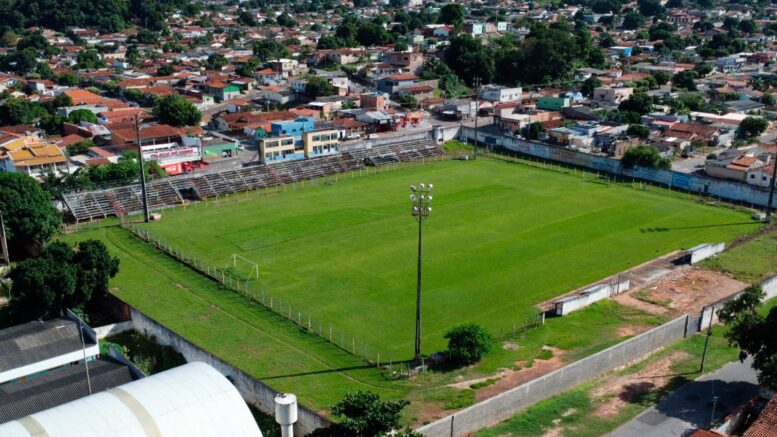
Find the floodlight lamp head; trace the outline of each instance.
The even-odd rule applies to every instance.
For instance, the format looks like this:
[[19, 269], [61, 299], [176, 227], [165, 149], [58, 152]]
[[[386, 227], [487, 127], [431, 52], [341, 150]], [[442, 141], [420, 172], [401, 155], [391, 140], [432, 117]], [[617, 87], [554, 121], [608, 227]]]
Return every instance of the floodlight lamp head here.
[[429, 190], [433, 189], [433, 184], [429, 183], [431, 184], [428, 184], [428, 188]]
[[425, 189], [425, 185], [424, 183], [420, 183], [419, 185], [420, 189], [423, 189], [421, 190]]
[[432, 197], [431, 195], [427, 195], [426, 197], [427, 201], [431, 202], [433, 198]]
[[416, 196], [413, 194], [412, 193], [409, 197], [411, 201], [415, 201], [416, 200]]
[[410, 185], [410, 189], [414, 192], [418, 190], [417, 189], [415, 185]]

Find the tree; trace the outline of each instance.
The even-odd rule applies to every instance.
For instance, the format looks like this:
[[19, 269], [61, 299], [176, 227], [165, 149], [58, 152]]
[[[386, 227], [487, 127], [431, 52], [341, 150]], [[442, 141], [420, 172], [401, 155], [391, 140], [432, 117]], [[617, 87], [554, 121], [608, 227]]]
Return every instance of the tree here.
[[759, 313], [758, 308], [765, 295], [760, 285], [751, 285], [740, 296], [735, 299], [727, 301], [718, 312], [719, 319], [725, 323], [729, 329], [726, 334], [730, 344], [740, 348], [740, 359], [744, 360], [747, 356], [753, 356], [753, 368], [758, 372], [758, 380], [760, 384], [772, 389], [777, 389], [777, 344], [774, 340], [774, 333], [777, 329], [777, 307], [771, 309], [765, 316]]
[[765, 119], [758, 117], [746, 117], [740, 124], [737, 130], [737, 133], [740, 138], [752, 138], [757, 137], [763, 133], [768, 127], [768, 123]]
[[453, 362], [466, 365], [474, 363], [478, 361], [487, 353], [492, 349], [493, 338], [489, 332], [482, 326], [472, 323], [456, 325], [443, 336], [448, 340], [448, 351]]
[[683, 71], [675, 74], [672, 78], [672, 83], [675, 88], [681, 89], [689, 91], [696, 91], [696, 86], [693, 72], [689, 71]]
[[668, 73], [661, 71], [659, 71], [652, 75], [655, 80], [657, 85], [662, 86], [669, 82], [671, 78], [671, 77]]
[[[495, 66], [494, 57], [488, 48], [482, 44], [480, 39], [477, 39], [467, 34], [464, 34], [451, 37], [449, 47], [445, 54], [445, 62], [452, 68], [459, 78], [463, 79], [467, 83], [472, 84], [476, 76], [480, 77], [482, 83], [488, 83], [493, 80], [495, 73]], [[546, 54], [551, 57], [551, 52]]]
[[653, 110], [652, 105], [652, 98], [644, 93], [637, 93], [631, 95], [629, 98], [619, 104], [619, 110], [633, 112], [642, 115], [649, 113]]
[[671, 161], [666, 158], [661, 157], [657, 149], [644, 145], [640, 145], [635, 147], [630, 148], [626, 151], [621, 159], [621, 167], [628, 169], [638, 166], [648, 168], [671, 169]]
[[544, 131], [543, 125], [539, 122], [532, 122], [526, 126], [521, 129], [521, 134], [527, 139], [531, 140], [535, 140], [539, 138], [540, 133]]
[[463, 22], [465, 13], [465, 9], [463, 5], [454, 3], [449, 3], [442, 7], [440, 11], [439, 19], [441, 23], [452, 25], [461, 25]]
[[339, 423], [334, 423], [330, 427], [318, 430], [310, 435], [320, 437], [326, 436], [359, 437], [374, 437], [387, 436], [392, 431], [399, 428], [400, 411], [410, 402], [406, 400], [390, 401], [382, 401], [377, 394], [365, 391], [347, 392], [342, 400], [332, 407], [331, 411], [333, 415], [341, 419]]
[[220, 70], [228, 64], [228, 61], [224, 55], [219, 53], [214, 52], [209, 55], [206, 61], [206, 68], [209, 70]]
[[19, 248], [27, 248], [38, 245], [45, 244], [58, 229], [61, 222], [61, 217], [57, 211], [51, 204], [50, 200], [37, 181], [28, 175], [20, 173], [0, 173], [0, 211], [2, 211], [6, 229], [6, 234], [10, 245]]
[[262, 63], [272, 59], [276, 59], [290, 56], [290, 52], [285, 47], [285, 46], [273, 40], [267, 39], [257, 41], [253, 43], [253, 50], [254, 56], [258, 58]]
[[764, 93], [760, 99], [761, 103], [762, 103], [767, 106], [774, 106], [777, 101], [773, 95], [768, 93]]
[[78, 69], [84, 69], [103, 68], [107, 66], [105, 62], [100, 56], [97, 50], [93, 49], [85, 49], [80, 51], [77, 55], [77, 62], [75, 66]]
[[287, 13], [285, 12], [278, 16], [276, 20], [279, 25], [285, 27], [297, 27], [297, 22]]
[[330, 84], [328, 80], [318, 76], [310, 76], [307, 80], [305, 89], [305, 93], [311, 97], [315, 98], [325, 96], [329, 96], [334, 94], [334, 87]]
[[645, 19], [643, 15], [637, 12], [632, 10], [625, 14], [622, 24], [622, 29], [634, 30], [638, 29], [644, 25]]
[[630, 124], [626, 132], [630, 135], [634, 135], [639, 137], [642, 139], [647, 139], [650, 134], [650, 129], [645, 126], [637, 124]]
[[12, 287], [11, 314], [15, 322], [19, 323], [37, 319], [46, 319], [62, 316], [67, 309], [82, 311], [101, 301], [108, 293], [108, 281], [118, 273], [119, 260], [111, 256], [103, 242], [96, 240], [86, 240], [79, 243], [75, 249], [60, 241], [54, 242], [44, 247], [39, 256], [18, 263], [11, 272]]
[[713, 68], [711, 64], [702, 62], [703, 63], [696, 64], [693, 69], [693, 71], [698, 77], [702, 77], [702, 78], [713, 71]]
[[190, 102], [180, 95], [174, 94], [163, 97], [154, 108], [153, 114], [163, 122], [175, 126], [189, 126], [198, 125], [201, 119], [201, 112]]
[[0, 125], [30, 124], [47, 115], [46, 111], [40, 104], [14, 97], [5, 100], [0, 109]]
[[643, 15], [647, 17], [652, 17], [663, 13], [664, 9], [659, 0], [638, 0], [638, 6], [639, 12]]
[[588, 98], [592, 98], [595, 88], [600, 87], [602, 84], [601, 80], [595, 76], [591, 76], [584, 81], [581, 86], [581, 93], [585, 95]]
[[399, 103], [404, 107], [410, 109], [416, 109], [418, 105], [417, 99], [411, 94], [409, 93], [405, 93], [400, 96]]
[[171, 76], [175, 71], [175, 70], [172, 64], [163, 64], [157, 69], [156, 76]]
[[80, 124], [81, 121], [85, 121], [91, 123], [97, 123], [98, 120], [96, 115], [92, 111], [85, 109], [78, 109], [73, 111], [68, 114], [67, 121], [74, 124]]

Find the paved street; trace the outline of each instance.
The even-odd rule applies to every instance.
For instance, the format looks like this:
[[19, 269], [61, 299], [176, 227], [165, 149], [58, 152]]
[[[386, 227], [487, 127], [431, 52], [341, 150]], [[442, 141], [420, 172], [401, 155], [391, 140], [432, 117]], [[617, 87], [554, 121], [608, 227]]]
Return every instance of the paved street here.
[[712, 413], [713, 397], [718, 396], [715, 405], [715, 419], [721, 419], [758, 393], [755, 371], [751, 367], [751, 359], [742, 362], [729, 363], [717, 371], [702, 377], [684, 386], [667, 398], [610, 434], [609, 437], [655, 437], [688, 436], [696, 429], [709, 426]]

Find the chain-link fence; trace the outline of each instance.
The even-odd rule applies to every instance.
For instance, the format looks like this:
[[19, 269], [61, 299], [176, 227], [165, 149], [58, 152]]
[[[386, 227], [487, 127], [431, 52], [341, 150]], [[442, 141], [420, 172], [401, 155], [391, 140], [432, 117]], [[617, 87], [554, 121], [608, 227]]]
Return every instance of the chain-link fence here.
[[372, 365], [382, 369], [386, 377], [397, 378], [409, 376], [414, 370], [405, 362], [395, 362], [392, 354], [383, 353], [375, 347], [371, 347], [367, 341], [350, 334], [332, 322], [314, 316], [312, 312], [294, 306], [291, 302], [269, 292], [261, 287], [258, 280], [246, 279], [227, 268], [211, 265], [203, 259], [192, 256], [168, 241], [156, 237], [147, 230], [125, 221], [124, 227], [137, 237], [148, 243], [187, 266], [219, 283], [225, 288], [234, 291], [272, 311], [298, 326], [301, 330], [317, 336]]

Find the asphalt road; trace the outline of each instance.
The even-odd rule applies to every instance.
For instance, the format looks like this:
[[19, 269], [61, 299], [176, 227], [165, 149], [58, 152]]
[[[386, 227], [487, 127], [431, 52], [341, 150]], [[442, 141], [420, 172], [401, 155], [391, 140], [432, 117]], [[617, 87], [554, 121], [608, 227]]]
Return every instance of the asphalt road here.
[[668, 437], [673, 436], [684, 437], [689, 435], [698, 428], [708, 428], [713, 414], [713, 400], [716, 396], [714, 415], [716, 421], [725, 417], [758, 393], [756, 374], [751, 365], [751, 360], [747, 359], [744, 363], [737, 362], [728, 364], [717, 371], [702, 377], [682, 387], [665, 399], [608, 435], [610, 437]]

